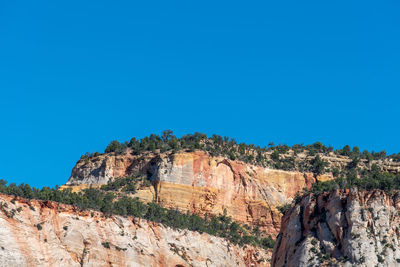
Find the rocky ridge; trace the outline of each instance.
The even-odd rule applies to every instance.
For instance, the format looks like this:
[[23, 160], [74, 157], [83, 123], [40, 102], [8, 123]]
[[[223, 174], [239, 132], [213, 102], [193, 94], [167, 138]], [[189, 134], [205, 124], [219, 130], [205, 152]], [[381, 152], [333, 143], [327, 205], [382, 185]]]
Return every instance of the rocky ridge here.
[[[124, 177], [135, 171], [149, 171], [149, 163], [156, 164], [160, 159], [173, 156], [175, 153], [171, 152], [158, 153], [144, 152], [139, 155], [133, 155], [131, 150], [127, 149], [124, 153], [120, 154], [112, 153], [98, 154], [95, 156], [83, 158], [79, 160], [73, 169], [66, 185], [89, 184], [106, 184], [111, 179], [118, 177]], [[400, 162], [396, 162], [389, 158], [368, 161], [362, 158], [357, 162], [357, 166], [362, 169], [370, 169], [374, 163], [384, 172], [388, 172], [396, 174], [400, 172]], [[327, 162], [327, 174], [330, 175], [330, 171], [334, 168], [341, 170], [345, 169], [353, 160], [346, 156], [342, 156], [331, 152], [327, 154], [322, 153], [318, 154], [323, 160]], [[309, 164], [315, 156], [310, 156], [305, 153], [299, 153], [295, 155], [291, 150], [285, 154], [281, 154], [281, 159], [283, 160], [290, 157], [294, 157], [296, 162], [304, 162]], [[206, 152], [198, 150], [194, 152], [190, 152], [180, 151], [175, 154], [204, 154], [211, 158], [233, 162], [241, 162], [237, 160], [230, 160], [225, 157], [217, 157], [211, 156]], [[271, 159], [271, 153], [267, 151], [266, 155], [269, 160]], [[241, 163], [251, 166], [261, 166], [243, 162]], [[269, 167], [265, 167], [265, 169], [274, 169]]]
[[105, 217], [102, 213], [94, 211], [81, 211], [72, 206], [47, 201], [28, 200], [0, 194], [0, 266], [171, 266], [175, 267], [188, 266], [269, 266], [268, 260], [270, 256], [263, 250], [249, 246], [244, 248], [231, 244], [223, 239], [208, 235], [184, 230], [175, 230], [159, 224], [133, 218], [116, 216]]
[[380, 190], [368, 191], [360, 191], [356, 189], [344, 189], [318, 195], [311, 194], [305, 197], [284, 215], [280, 233], [277, 238], [272, 261], [272, 266], [372, 266], [400, 266], [400, 193], [388, 194]]

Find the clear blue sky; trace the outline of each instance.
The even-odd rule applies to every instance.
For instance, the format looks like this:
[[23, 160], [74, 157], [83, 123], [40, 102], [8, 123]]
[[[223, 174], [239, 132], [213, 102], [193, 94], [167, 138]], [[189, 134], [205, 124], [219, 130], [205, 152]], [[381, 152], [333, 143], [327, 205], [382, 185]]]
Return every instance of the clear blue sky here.
[[37, 186], [62, 184], [66, 182], [76, 161], [85, 152], [102, 151], [112, 139], [123, 141], [172, 128], [178, 136], [196, 131], [233, 137], [238, 141], [265, 145], [269, 142], [292, 144], [320, 141], [336, 148], [349, 144], [377, 151], [385, 149], [388, 153], [400, 152], [399, 124], [400, 112], [400, 5], [398, 1], [195, 1], [0, 1], [0, 177], [11, 182], [25, 182]]

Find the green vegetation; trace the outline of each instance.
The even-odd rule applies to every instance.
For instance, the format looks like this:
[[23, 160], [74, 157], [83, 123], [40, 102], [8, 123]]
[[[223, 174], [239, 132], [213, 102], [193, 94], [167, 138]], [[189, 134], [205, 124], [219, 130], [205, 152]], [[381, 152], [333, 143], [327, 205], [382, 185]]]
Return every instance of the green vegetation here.
[[[164, 152], [168, 151], [175, 152], [182, 150], [187, 151], [202, 150], [207, 152], [213, 156], [223, 156], [233, 160], [240, 160], [244, 162], [277, 169], [305, 171], [313, 172], [318, 175], [328, 171], [334, 172], [335, 176], [339, 175], [336, 168], [329, 169], [328, 163], [319, 156], [333, 153], [339, 156], [346, 156], [353, 160], [352, 164], [356, 166], [362, 160], [366, 162], [388, 158], [396, 162], [400, 162], [400, 153], [389, 156], [386, 156], [386, 151], [376, 152], [361, 151], [358, 147], [351, 148], [348, 144], [341, 149], [334, 150], [332, 147], [326, 147], [320, 141], [310, 145], [296, 144], [290, 147], [286, 145], [276, 145], [272, 142], [266, 147], [255, 146], [254, 144], [237, 143], [235, 139], [220, 136], [215, 134], [210, 137], [202, 133], [187, 134], [179, 138], [175, 136], [171, 130], [164, 130], [162, 135], [152, 134], [139, 140], [135, 138], [122, 143], [116, 140], [112, 141], [105, 150], [105, 153], [112, 153], [121, 154], [126, 152], [128, 147], [133, 154], [138, 155], [145, 152]], [[97, 152], [92, 154], [87, 153], [80, 158], [87, 160], [90, 158], [101, 154]], [[301, 153], [313, 160], [301, 160], [296, 156]]]
[[[225, 214], [219, 216], [211, 215], [207, 215], [203, 218], [197, 215], [188, 213], [183, 213], [177, 210], [163, 208], [159, 205], [155, 203], [150, 203], [146, 204], [141, 202], [136, 198], [132, 198], [125, 196], [119, 198], [112, 192], [92, 188], [86, 189], [78, 193], [74, 193], [71, 189], [59, 190], [47, 187], [43, 187], [42, 189], [32, 188], [27, 184], [21, 184], [17, 186], [15, 183], [7, 184], [5, 180], [0, 180], [0, 193], [31, 199], [48, 200], [73, 205], [83, 210], [88, 209], [98, 210], [102, 212], [107, 216], [114, 214], [125, 216], [132, 216], [145, 219], [151, 221], [158, 222], [170, 227], [180, 229], [187, 229], [193, 231], [202, 232], [228, 239], [233, 243], [241, 245], [249, 244], [262, 247], [266, 249], [274, 247], [274, 241], [271, 236], [263, 237], [258, 228], [251, 229], [249, 226], [238, 224]], [[132, 182], [129, 178], [127, 183], [117, 182], [124, 188]], [[112, 189], [118, 189], [112, 185], [107, 185]], [[37, 227], [39, 231], [41, 227], [39, 223]], [[64, 230], [68, 229], [65, 225]]]
[[151, 186], [151, 184], [149, 180], [148, 180], [146, 176], [139, 174], [133, 174], [132, 176], [126, 177], [117, 178], [111, 181], [110, 179], [107, 184], [107, 185], [100, 186], [103, 191], [121, 191], [131, 193], [135, 193], [138, 186], [141, 185], [146, 187]]
[[110, 243], [108, 242], [102, 242], [103, 247], [110, 249]]
[[400, 174], [395, 175], [395, 174], [384, 172], [375, 164], [373, 164], [370, 170], [351, 169], [343, 172], [341, 176], [333, 180], [322, 182], [317, 182], [313, 184], [311, 190], [303, 189], [304, 194], [310, 193], [319, 194], [323, 192], [329, 192], [337, 189], [352, 188], [358, 188], [362, 190], [370, 190], [379, 189], [390, 193], [391, 191], [396, 190], [400, 190]]
[[384, 262], [384, 258], [380, 255], [377, 255], [378, 261], [379, 263], [383, 263]]
[[311, 160], [311, 162], [312, 172], [316, 174], [316, 175], [320, 175], [324, 173], [325, 172], [325, 168], [329, 165], [326, 161], [322, 160], [318, 154], [317, 154], [314, 159]]
[[8, 210], [8, 204], [6, 203], [0, 203], [0, 210], [9, 218], [13, 218], [13, 215], [14, 217], [16, 211], [14, 209], [10, 210], [12, 211]]
[[283, 204], [282, 206], [277, 206], [277, 209], [283, 214], [285, 214], [286, 211], [290, 209], [291, 205], [291, 203], [285, 203], [287, 204]]

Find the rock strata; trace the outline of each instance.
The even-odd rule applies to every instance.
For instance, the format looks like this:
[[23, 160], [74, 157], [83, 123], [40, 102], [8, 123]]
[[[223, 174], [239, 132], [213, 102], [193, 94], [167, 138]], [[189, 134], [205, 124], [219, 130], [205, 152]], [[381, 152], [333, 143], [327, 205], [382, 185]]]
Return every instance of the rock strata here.
[[169, 266], [173, 267], [190, 266], [269, 266], [269, 256], [264, 250], [250, 246], [244, 247], [233, 245], [225, 240], [206, 234], [202, 234], [185, 230], [175, 230], [156, 223], [129, 217], [128, 218], [117, 216], [105, 217], [102, 213], [94, 211], [81, 211], [72, 206], [60, 204], [56, 202], [29, 200], [0, 195], [0, 266], [135, 266]]
[[[106, 154], [93, 158], [79, 161], [73, 170], [67, 185], [81, 187], [89, 184], [93, 185], [104, 184], [109, 180], [118, 177], [125, 177], [135, 172], [139, 172], [148, 175], [154, 186], [138, 190], [135, 196], [142, 200], [147, 202], [155, 200], [165, 207], [174, 208], [199, 214], [221, 214], [225, 212], [235, 220], [250, 225], [258, 225], [262, 230], [266, 230], [270, 235], [275, 235], [279, 232], [281, 214], [276, 207], [292, 200], [296, 193], [305, 187], [310, 187], [316, 180], [312, 173], [276, 170], [248, 164], [238, 161], [234, 161], [221, 157], [213, 157], [202, 151], [191, 152], [167, 153], [154, 155], [150, 154], [134, 156], [128, 153], [123, 155]], [[322, 176], [318, 179], [329, 179], [331, 176]]]

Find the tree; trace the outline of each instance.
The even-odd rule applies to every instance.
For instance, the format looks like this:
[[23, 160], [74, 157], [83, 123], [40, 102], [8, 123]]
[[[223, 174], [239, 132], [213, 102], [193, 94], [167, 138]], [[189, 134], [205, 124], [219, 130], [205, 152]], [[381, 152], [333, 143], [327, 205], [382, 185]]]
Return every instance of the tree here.
[[360, 157], [361, 153], [359, 147], [358, 146], [354, 146], [353, 149], [353, 154], [352, 152], [353, 156], [354, 157]]
[[110, 153], [112, 152], [121, 153], [123, 152], [125, 147], [120, 142], [116, 140], [113, 140], [107, 147], [105, 150], [105, 153]]
[[274, 150], [271, 154], [271, 159], [275, 161], [278, 161], [280, 158], [279, 152], [276, 150]]
[[3, 193], [7, 193], [7, 186], [6, 186], [8, 182], [6, 180], [0, 179], [0, 192]]
[[328, 150], [327, 149], [321, 142], [318, 141], [313, 144], [309, 145], [308, 148], [309, 150], [315, 153], [323, 153]]
[[132, 148], [132, 150], [137, 151], [140, 149], [140, 144], [139, 140], [138, 140], [134, 137], [133, 137], [128, 144], [128, 147]]
[[113, 208], [113, 200], [115, 197], [115, 195], [111, 193], [107, 193], [104, 197], [103, 201], [102, 202], [102, 206], [100, 210], [105, 214], [108, 215], [112, 214]]
[[364, 150], [362, 154], [362, 157], [368, 161], [368, 162], [372, 160], [373, 158], [371, 154], [368, 150]]
[[347, 168], [349, 169], [353, 169], [357, 168], [358, 165], [360, 161], [360, 158], [356, 156], [353, 156], [353, 157], [352, 161], [347, 164]]
[[33, 198], [33, 193], [32, 189], [29, 184], [21, 184], [20, 186], [23, 192], [23, 197], [30, 199]]
[[267, 238], [263, 238], [262, 241], [262, 246], [265, 248], [273, 248], [275, 244], [275, 240], [273, 240], [273, 238], [269, 235], [268, 234]]
[[318, 176], [319, 175], [323, 174], [325, 171], [325, 166], [326, 168], [329, 164], [319, 156], [319, 154], [318, 153], [312, 161], [311, 160], [312, 169], [313, 173]]
[[345, 145], [342, 150], [341, 154], [345, 156], [350, 156], [351, 152], [351, 147], [349, 145]]
[[268, 145], [270, 147], [274, 147], [275, 146], [274, 142], [269, 142]]

